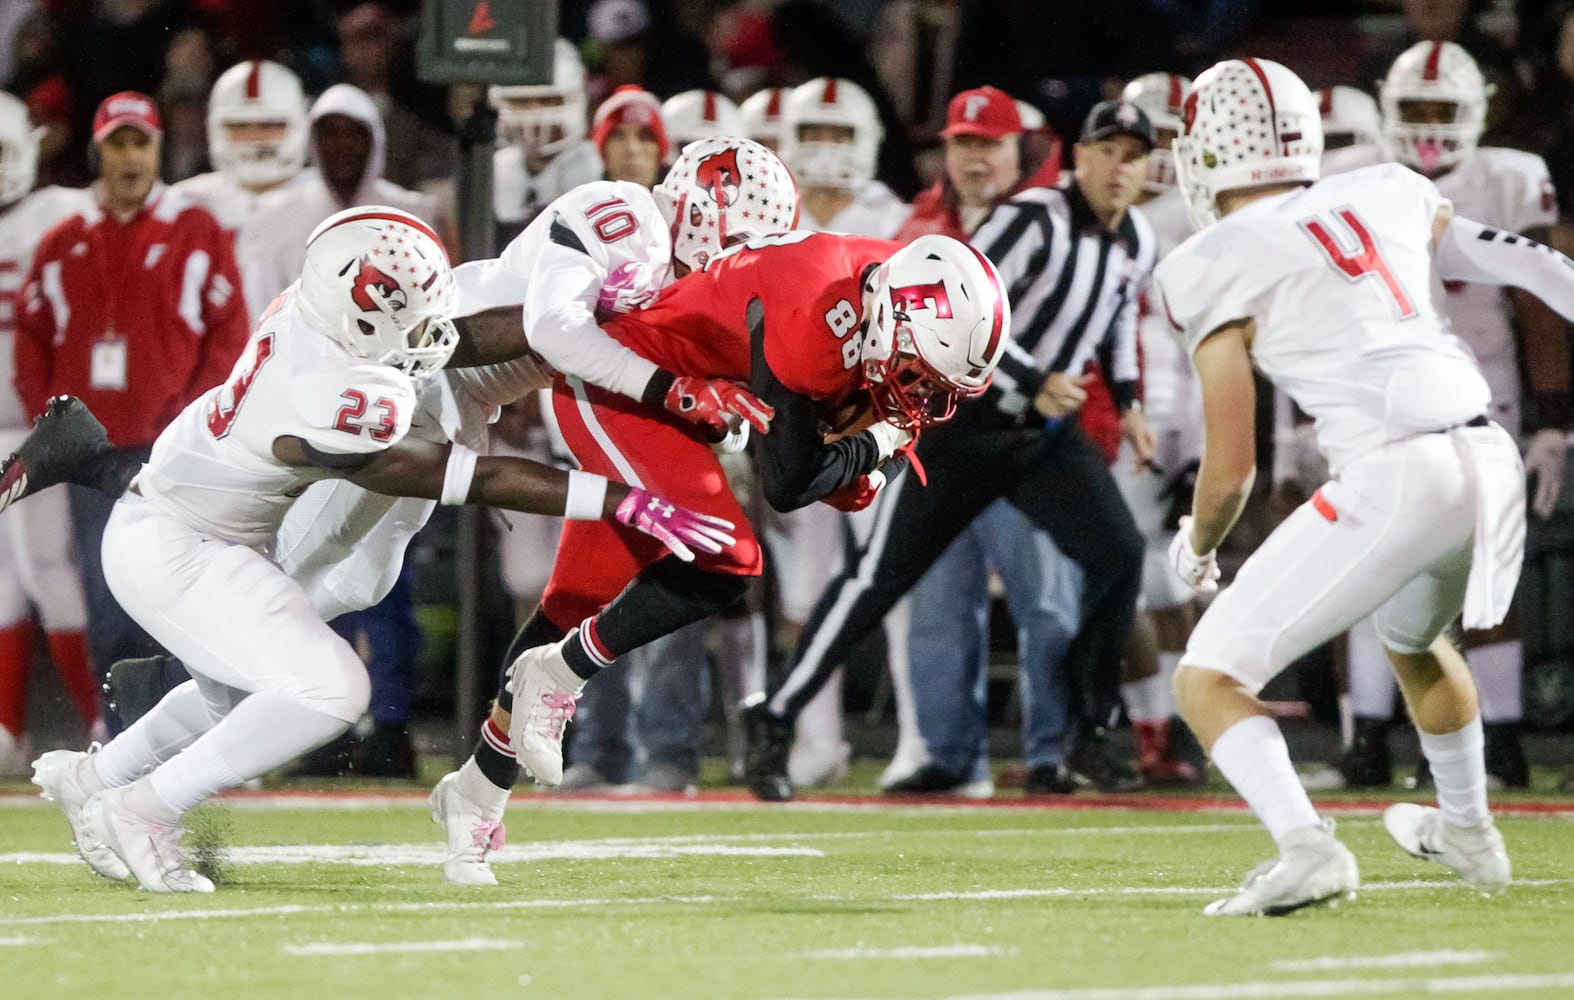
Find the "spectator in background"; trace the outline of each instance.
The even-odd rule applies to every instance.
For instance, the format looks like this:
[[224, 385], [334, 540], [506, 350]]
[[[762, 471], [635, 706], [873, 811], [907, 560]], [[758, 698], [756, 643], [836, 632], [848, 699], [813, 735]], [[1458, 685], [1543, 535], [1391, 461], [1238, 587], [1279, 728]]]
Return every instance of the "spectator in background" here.
[[594, 144], [586, 138], [586, 76], [577, 51], [570, 42], [559, 38], [554, 47], [553, 77], [550, 84], [493, 86], [488, 89], [488, 100], [497, 111], [500, 146], [494, 154], [493, 194], [498, 246], [507, 245], [547, 204], [581, 184], [598, 179], [602, 173], [602, 164]]
[[627, 86], [620, 88], [597, 109], [594, 120], [593, 140], [605, 166], [604, 180], [631, 182], [647, 188], [654, 188], [663, 164], [667, 162], [669, 141], [661, 115], [661, 104], [654, 95], [637, 87]]
[[[31, 757], [26, 736], [28, 677], [33, 658], [36, 619], [42, 625], [53, 663], [84, 727], [98, 740], [105, 738], [96, 685], [88, 664], [85, 641], [86, 604], [73, 550], [67, 494], [64, 490], [48, 490], [16, 503], [0, 524], [0, 777], [28, 774]], [[19, 292], [41, 237], [57, 223], [92, 206], [92, 197], [87, 191], [52, 187], [32, 191], [39, 153], [37, 130], [30, 124], [26, 106], [14, 96], [0, 92], [0, 453], [11, 453], [26, 438], [32, 419], [12, 385], [13, 349]]]
[[76, 138], [74, 92], [64, 73], [61, 43], [56, 25], [41, 9], [34, 12], [19, 26], [14, 45], [13, 69], [5, 88], [27, 102], [32, 122], [40, 128], [38, 176], [40, 185], [86, 186], [93, 178]]
[[686, 90], [715, 88], [709, 68], [710, 56], [699, 40], [682, 28], [677, 17], [668, 10], [655, 17], [644, 0], [598, 0], [588, 9], [587, 26], [595, 71], [588, 88], [589, 98], [598, 103], [622, 86], [634, 84], [657, 94], [671, 94]]
[[[955, 69], [957, 46], [963, 18], [961, 0], [894, 0], [886, 5], [870, 41], [870, 56], [880, 78], [892, 98], [898, 118], [921, 158], [927, 159], [929, 151], [940, 148], [940, 132], [945, 126]], [[931, 178], [941, 169], [937, 167], [926, 172]], [[920, 177], [927, 171], [920, 165]]]
[[[93, 188], [95, 204], [51, 229], [40, 246], [22, 291], [15, 349], [15, 383], [26, 413], [42, 413], [48, 396], [65, 392], [82, 398], [105, 425], [111, 443], [145, 457], [158, 433], [190, 401], [225, 378], [248, 338], [247, 317], [230, 238], [209, 212], [168, 189], [157, 179], [162, 125], [152, 97], [134, 91], [105, 98], [94, 115], [93, 149], [100, 176]], [[104, 579], [99, 546], [114, 500], [93, 490], [72, 485], [69, 495], [72, 525], [87, 598], [89, 658], [101, 678], [118, 659], [145, 654], [153, 644], [113, 597]]]
[[345, 81], [365, 91], [373, 100], [384, 123], [387, 140], [384, 174], [390, 181], [412, 189], [425, 181], [452, 175], [458, 148], [451, 135], [434, 127], [422, 113], [419, 98], [427, 95], [415, 92], [416, 84], [410, 75], [402, 22], [382, 3], [362, 3], [349, 9], [335, 23]]

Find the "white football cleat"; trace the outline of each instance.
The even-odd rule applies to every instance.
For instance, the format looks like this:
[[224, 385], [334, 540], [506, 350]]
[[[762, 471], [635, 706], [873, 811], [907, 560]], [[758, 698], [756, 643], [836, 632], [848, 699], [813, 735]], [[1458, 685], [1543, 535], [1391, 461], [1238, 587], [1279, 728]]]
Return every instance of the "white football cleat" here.
[[[448, 883], [468, 885], [497, 885], [498, 881], [487, 860], [489, 853], [502, 847], [505, 842], [505, 829], [501, 819], [509, 791], [495, 787], [481, 775], [472, 758], [458, 771], [447, 774], [438, 783], [430, 795], [432, 821], [444, 827], [447, 835], [447, 855], [442, 869]], [[478, 780], [485, 788], [476, 787]]]
[[563, 655], [563, 649], [568, 642], [579, 640], [577, 627], [559, 642], [527, 649], [509, 667], [509, 690], [514, 697], [508, 738], [520, 764], [541, 786], [554, 787], [561, 783], [563, 775], [562, 744], [566, 725], [573, 716], [586, 681], [570, 669]]
[[82, 818], [83, 808], [87, 801], [106, 787], [98, 777], [91, 759], [99, 747], [95, 743], [88, 751], [54, 750], [41, 755], [33, 764], [32, 783], [41, 787], [41, 799], [58, 804], [72, 829], [74, 844], [79, 854], [95, 872], [105, 878], [118, 881], [126, 878], [132, 873], [112, 850], [84, 826]]
[[1439, 809], [1412, 803], [1396, 803], [1384, 812], [1384, 826], [1397, 844], [1410, 855], [1449, 866], [1466, 882], [1486, 894], [1502, 893], [1512, 879], [1511, 864], [1501, 835], [1490, 816], [1477, 826], [1463, 827], [1444, 822]]
[[82, 808], [82, 822], [84, 829], [104, 844], [125, 864], [143, 890], [154, 892], [183, 892], [212, 893], [216, 888], [210, 879], [190, 869], [179, 843], [186, 832], [177, 822], [167, 822], [175, 813], [166, 807], [167, 816], [157, 819], [149, 818], [135, 808], [136, 801], [155, 794], [144, 777], [134, 784], [97, 793]]
[[850, 762], [850, 743], [840, 739], [832, 741], [795, 741], [788, 759], [788, 778], [794, 787], [815, 787], [836, 784], [848, 777]]
[[1280, 857], [1260, 864], [1249, 873], [1235, 896], [1213, 902], [1203, 912], [1210, 916], [1283, 915], [1304, 907], [1345, 897], [1353, 898], [1359, 883], [1357, 863], [1351, 852], [1333, 836], [1333, 822], [1325, 819], [1320, 825], [1291, 831], [1280, 845]]

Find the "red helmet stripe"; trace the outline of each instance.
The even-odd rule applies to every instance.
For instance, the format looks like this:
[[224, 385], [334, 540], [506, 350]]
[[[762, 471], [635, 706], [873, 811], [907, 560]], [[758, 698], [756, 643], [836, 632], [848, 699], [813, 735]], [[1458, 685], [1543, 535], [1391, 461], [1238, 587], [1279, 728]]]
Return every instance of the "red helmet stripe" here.
[[[1268, 127], [1277, 139], [1277, 132], [1278, 127], [1275, 101], [1271, 86], [1264, 70], [1255, 58], [1246, 58], [1241, 61], [1258, 77], [1269, 105], [1269, 120]], [[1286, 144], [1281, 140], [1281, 155], [1288, 155]]]
[[825, 85], [822, 96], [822, 104], [829, 105], [836, 105], [837, 99], [838, 79], [833, 77], [828, 79]]
[[1422, 80], [1426, 82], [1436, 82], [1439, 77], [1439, 65], [1444, 46], [1442, 42], [1434, 41], [1423, 68]]
[[712, 91], [704, 91], [704, 104], [702, 112], [702, 120], [709, 123], [714, 123], [717, 119], [717, 114], [716, 93]]
[[1004, 292], [999, 283], [998, 276], [993, 266], [981, 252], [969, 244], [964, 244], [979, 262], [989, 282], [995, 297], [995, 302], [992, 310], [993, 316], [991, 333], [985, 351], [986, 358], [994, 355], [1000, 343], [1004, 330], [1004, 311], [1003, 304], [1005, 300]]
[[778, 118], [781, 113], [781, 101], [784, 88], [770, 88], [769, 97], [766, 112], [767, 119], [771, 119]]
[[1333, 87], [1323, 89], [1320, 93], [1319, 112], [1321, 117], [1327, 118], [1333, 114]]
[[394, 222], [410, 226], [428, 237], [443, 251], [446, 259], [446, 251], [442, 241], [430, 227], [416, 217], [383, 212], [369, 211], [342, 218], [331, 227], [317, 234], [319, 238], [334, 229], [351, 222], [367, 220], [377, 220]]
[[254, 101], [260, 98], [260, 83], [261, 61], [253, 60], [250, 64], [249, 72], [246, 79], [244, 98], [249, 101]]
[[1183, 100], [1183, 82], [1180, 76], [1171, 73], [1169, 77], [1169, 85], [1167, 105], [1170, 112], [1177, 116], [1181, 115]]

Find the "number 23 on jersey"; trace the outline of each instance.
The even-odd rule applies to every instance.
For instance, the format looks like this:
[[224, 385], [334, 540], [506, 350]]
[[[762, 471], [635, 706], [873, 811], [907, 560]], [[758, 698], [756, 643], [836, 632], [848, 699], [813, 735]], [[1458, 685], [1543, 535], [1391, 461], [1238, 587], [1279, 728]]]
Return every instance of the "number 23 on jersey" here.
[[[251, 387], [262, 369], [275, 354], [274, 335], [268, 334], [257, 339], [250, 354], [250, 363], [242, 367], [238, 365], [230, 380], [209, 404], [206, 416], [207, 428], [215, 439], [222, 439], [229, 434]], [[361, 390], [351, 388], [340, 394], [345, 402], [339, 407], [332, 425], [333, 429], [357, 436], [364, 432], [376, 441], [385, 443], [391, 440], [397, 427], [397, 404], [384, 396], [372, 400]]]

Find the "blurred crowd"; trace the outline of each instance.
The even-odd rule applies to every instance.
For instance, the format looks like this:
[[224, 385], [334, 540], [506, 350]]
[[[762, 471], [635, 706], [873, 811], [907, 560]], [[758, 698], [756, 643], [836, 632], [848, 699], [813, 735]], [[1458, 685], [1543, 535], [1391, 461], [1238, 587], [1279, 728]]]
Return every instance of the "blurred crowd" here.
[[[712, 135], [746, 135], [779, 150], [802, 192], [801, 226], [905, 241], [930, 231], [970, 237], [1004, 199], [1028, 189], [1091, 183], [1074, 150], [1111, 134], [1094, 107], [1139, 108], [1151, 146], [1122, 200], [1160, 227], [1183, 224], [1168, 156], [1189, 76], [1224, 56], [1248, 53], [1280, 59], [1322, 91], [1329, 150], [1346, 143], [1431, 173], [1467, 176], [1476, 147], [1510, 147], [1528, 158], [1483, 160], [1487, 185], [1531, 184], [1485, 222], [1554, 241], [1574, 205], [1574, 1], [1399, 0], [1359, 3], [1143, 0], [1051, 5], [1015, 0], [563, 0], [550, 84], [433, 86], [414, 73], [420, 4], [221, 0], [6, 0], [0, 3], [0, 79], [18, 107], [0, 104], [0, 224], [4, 375], [1, 451], [9, 450], [44, 397], [69, 387], [30, 345], [82, 336], [84, 390], [124, 391], [128, 351], [168, 355], [170, 385], [138, 387], [137, 414], [104, 420], [117, 446], [146, 449], [167, 417], [226, 373], [252, 325], [300, 267], [305, 236], [327, 215], [354, 204], [392, 204], [429, 221], [461, 259], [455, 182], [461, 128], [483, 106], [498, 113], [492, 192], [497, 250], [566, 190], [601, 177], [654, 186], [683, 144]], [[1061, 662], [1083, 622], [1084, 574], [1003, 503], [979, 520], [915, 591], [886, 621], [883, 649], [861, 651], [854, 666], [889, 665], [902, 740], [881, 784], [894, 793], [985, 796], [1010, 783], [1044, 795], [1198, 782], [1202, 762], [1172, 717], [1167, 685], [1196, 612], [1188, 594], [1145, 586], [1125, 677], [1125, 715], [1139, 736], [1132, 766], [1067, 767]], [[770, 521], [768, 583], [725, 620], [693, 626], [638, 652], [587, 690], [569, 740], [567, 790], [627, 785], [678, 792], [696, 785], [710, 688], [725, 708], [730, 775], [742, 779], [747, 738], [737, 705], [792, 651], [825, 586], [878, 527], [877, 510], [849, 516], [821, 506]], [[85, 727], [105, 729], [95, 689], [113, 664], [157, 652], [114, 607], [92, 554], [108, 508], [81, 493], [5, 536], [0, 619], [0, 775], [26, 763], [26, 680], [40, 631]], [[383, 605], [339, 620], [373, 672], [373, 713], [354, 735], [308, 758], [307, 772], [414, 775], [409, 726], [419, 667], [418, 594], [445, 591], [453, 557], [441, 526]], [[1534, 558], [1565, 552], [1574, 515], [1558, 498], [1569, 419], [1569, 354], [1526, 335], [1546, 318], [1499, 296], [1477, 306], [1505, 331], [1507, 383], [1495, 384], [1542, 477]], [[1574, 652], [1563, 592], [1532, 571], [1517, 631], [1475, 641], [1491, 772], [1507, 787], [1530, 780], [1519, 738], [1529, 668]], [[134, 297], [159, 303], [141, 334], [114, 292], [61, 285], [62, 301], [110, 303], [93, 330], [38, 329], [18, 295], [24, 277], [76, 252], [52, 228], [85, 215], [81, 238], [109, 274], [155, 243], [202, 253], [202, 276], [173, 262]], [[1164, 536], [1188, 502], [1185, 477], [1200, 448], [1188, 372], [1162, 325], [1143, 331], [1145, 401], [1162, 449], [1150, 471], [1120, 476], [1144, 534]], [[1346, 756], [1314, 779], [1333, 785], [1386, 785], [1396, 778], [1386, 743], [1394, 690], [1361, 679], [1374, 641], [1357, 636], [1336, 656]], [[1420, 42], [1453, 42], [1474, 61], [1460, 89], [1435, 95], [1469, 136], [1407, 142], [1409, 122], [1379, 86]], [[1282, 399], [1260, 422], [1263, 477], [1245, 547], [1317, 487], [1321, 472], [1291, 403]], [[541, 597], [556, 531], [547, 518], [501, 517], [483, 535], [513, 609], [491, 605], [502, 640]], [[839, 679], [798, 716], [792, 784], [827, 785], [845, 777], [850, 755]], [[1025, 766], [992, 770], [981, 726], [936, 715], [982, 718], [994, 661], [1015, 648]], [[494, 428], [497, 449], [563, 462], [548, 409], [512, 406]], [[1122, 429], [1096, 366], [1078, 419], [1114, 464]], [[975, 576], [987, 590], [978, 635], [933, 632], [936, 619]], [[144, 208], [164, 227], [131, 247], [93, 237], [93, 207], [128, 226]], [[736, 492], [757, 506], [746, 458], [729, 469]], [[1415, 79], [1433, 83], [1441, 70], [1421, 60]], [[953, 669], [934, 660], [978, 646]], [[89, 190], [37, 200], [50, 187]]]

